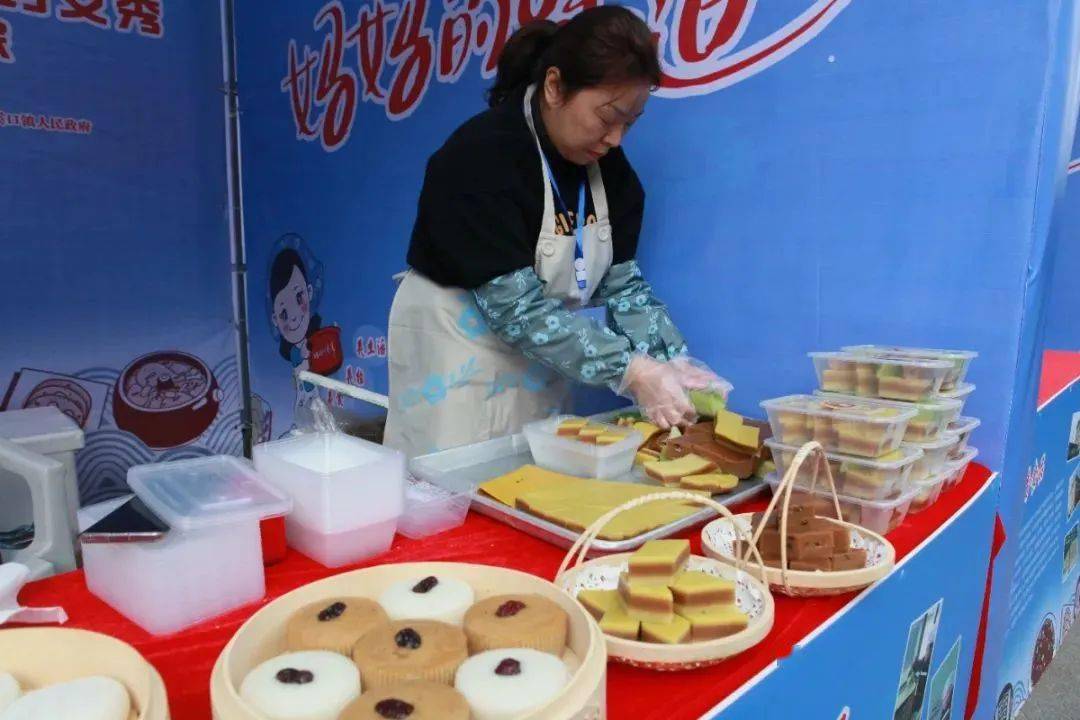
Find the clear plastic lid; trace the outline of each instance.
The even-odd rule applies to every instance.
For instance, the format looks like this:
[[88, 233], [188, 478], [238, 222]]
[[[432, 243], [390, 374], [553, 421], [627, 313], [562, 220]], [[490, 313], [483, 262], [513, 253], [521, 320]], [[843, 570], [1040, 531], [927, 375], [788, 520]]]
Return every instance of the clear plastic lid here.
[[845, 401], [906, 409], [915, 408], [921, 412], [942, 412], [959, 411], [962, 406], [961, 400], [942, 397], [911, 402], [862, 397], [830, 392], [815, 389], [814, 396], [832, 400]]
[[976, 386], [971, 383], [961, 383], [950, 390], [942, 390], [937, 393], [938, 398], [954, 399], [963, 401], [976, 390]]
[[909, 420], [915, 417], [918, 411], [909, 404], [899, 403], [888, 404], [840, 395], [833, 397], [806, 395], [792, 395], [763, 401], [760, 406], [768, 411], [779, 412], [797, 412], [810, 415], [827, 416], [833, 419], [870, 423], [890, 424]]
[[894, 355], [886, 356], [862, 355], [846, 352], [809, 352], [808, 356], [814, 359], [830, 360], [832, 359], [855, 363], [897, 366], [921, 368], [928, 370], [936, 370], [945, 371], [953, 368], [953, 363], [945, 360], [914, 358], [916, 357]]
[[981, 420], [973, 417], [959, 417], [948, 425], [947, 432], [960, 435], [971, 432], [981, 425]]
[[955, 459], [951, 460], [947, 463], [946, 474], [950, 474], [959, 470], [974, 460], [978, 456], [979, 452], [977, 448], [969, 446], [962, 455]]
[[960, 439], [959, 435], [951, 431], [944, 433], [938, 438], [932, 440], [922, 441], [904, 441], [900, 447], [911, 446], [921, 449], [924, 452], [931, 452], [941, 450], [956, 445]]
[[[901, 445], [899, 449], [882, 457], [876, 458], [861, 457], [825, 451], [825, 455], [830, 460], [847, 464], [852, 464], [882, 470], [894, 470], [902, 468], [915, 462], [923, 456], [924, 452], [920, 448]], [[764, 443], [773, 450], [796, 452], [801, 448], [798, 446], [782, 443], [770, 438]]]
[[978, 356], [978, 352], [967, 350], [956, 350], [892, 346], [867, 344], [861, 345], [845, 346], [841, 349], [845, 352], [863, 355], [882, 356], [891, 356], [920, 359], [971, 360]]
[[213, 456], [187, 460], [135, 466], [128, 470], [128, 484], [147, 506], [174, 529], [189, 530], [248, 520], [259, 520], [288, 513], [292, 506], [291, 499], [262, 481], [248, 462], [232, 456]]

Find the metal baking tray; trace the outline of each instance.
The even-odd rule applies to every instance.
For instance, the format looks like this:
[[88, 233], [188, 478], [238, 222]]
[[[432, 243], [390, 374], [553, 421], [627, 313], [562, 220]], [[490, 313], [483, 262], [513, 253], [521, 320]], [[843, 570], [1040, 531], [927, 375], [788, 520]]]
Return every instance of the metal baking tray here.
[[[564, 548], [570, 548], [578, 537], [578, 533], [499, 502], [476, 491], [480, 484], [534, 462], [524, 435], [518, 434], [417, 457], [410, 462], [409, 469], [414, 476], [456, 493], [471, 493], [473, 510], [498, 520], [528, 534]], [[668, 537], [680, 531], [713, 518], [717, 513], [708, 507], [688, 516], [629, 539], [617, 541], [596, 540], [589, 556], [630, 551], [650, 540]], [[714, 496], [721, 504], [730, 505], [748, 499], [764, 489], [764, 484], [758, 477], [742, 481], [734, 491]], [[653, 485], [662, 493], [666, 488], [647, 477], [640, 467], [636, 466], [632, 472], [612, 480]]]

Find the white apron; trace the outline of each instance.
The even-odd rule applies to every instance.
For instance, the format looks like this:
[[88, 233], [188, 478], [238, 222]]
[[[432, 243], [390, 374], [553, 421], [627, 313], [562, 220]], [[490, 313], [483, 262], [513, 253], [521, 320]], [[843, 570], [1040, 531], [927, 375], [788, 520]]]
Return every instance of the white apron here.
[[[469, 291], [440, 287], [412, 269], [403, 278], [394, 298], [389, 319], [389, 410], [384, 444], [399, 449], [411, 457], [519, 432], [525, 423], [562, 411], [568, 397], [568, 384], [560, 375], [532, 361], [497, 337], [488, 327]], [[558, 234], [553, 193], [531, 112], [534, 85], [525, 94], [523, 110], [539, 154], [545, 206], [535, 252], [535, 272], [545, 284], [545, 296], [562, 300], [572, 312], [583, 309], [612, 264], [612, 234], [605, 191], [598, 164], [587, 165], [587, 175], [596, 221], [584, 227], [582, 242], [587, 277], [586, 288], [579, 288], [574, 266], [576, 238]]]

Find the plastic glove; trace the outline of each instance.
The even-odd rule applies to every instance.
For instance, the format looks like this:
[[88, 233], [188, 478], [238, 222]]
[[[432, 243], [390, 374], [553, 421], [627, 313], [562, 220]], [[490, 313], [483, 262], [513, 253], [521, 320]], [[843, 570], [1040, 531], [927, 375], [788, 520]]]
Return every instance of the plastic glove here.
[[656, 360], [647, 355], [641, 354], [635, 356], [629, 364], [619, 388], [619, 394], [631, 397], [650, 420], [662, 429], [667, 429], [673, 426], [689, 424], [696, 418], [696, 414], [685, 389], [681, 383], [677, 372], [670, 363], [664, 363]]
[[682, 386], [688, 390], [703, 390], [720, 394], [726, 400], [733, 387], [731, 383], [718, 375], [702, 362], [684, 356], [672, 359], [669, 363], [675, 371]]

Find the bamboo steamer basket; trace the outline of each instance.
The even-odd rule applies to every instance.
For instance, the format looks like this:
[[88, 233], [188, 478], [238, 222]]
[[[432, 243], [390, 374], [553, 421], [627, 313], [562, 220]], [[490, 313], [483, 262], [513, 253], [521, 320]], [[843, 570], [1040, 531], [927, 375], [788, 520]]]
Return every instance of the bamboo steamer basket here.
[[240, 699], [238, 690], [246, 674], [260, 663], [285, 651], [285, 626], [292, 614], [310, 603], [341, 596], [359, 596], [376, 600], [387, 587], [398, 581], [430, 575], [453, 577], [468, 583], [479, 600], [495, 595], [511, 593], [539, 594], [559, 604], [569, 616], [568, 647], [563, 657], [572, 672], [570, 683], [559, 697], [528, 715], [522, 716], [521, 720], [601, 720], [606, 717], [606, 651], [603, 637], [595, 621], [576, 601], [542, 578], [514, 570], [464, 563], [421, 562], [383, 565], [345, 573], [304, 586], [273, 601], [252, 616], [236, 633], [220, 654], [211, 674], [211, 699], [214, 720], [266, 720]]
[[131, 720], [170, 720], [165, 686], [158, 672], [131, 646], [109, 636], [82, 630], [57, 628], [13, 628], [0, 631], [0, 670], [11, 673], [21, 685], [24, 692], [89, 676], [107, 676], [119, 681], [127, 688], [132, 704]]
[[[690, 556], [687, 569], [701, 571], [733, 581], [736, 587], [736, 603], [749, 617], [748, 627], [730, 636], [709, 641], [666, 645], [604, 636], [609, 656], [614, 661], [633, 666], [662, 671], [688, 670], [713, 665], [749, 649], [764, 639], [772, 627], [775, 613], [773, 599], [766, 585], [742, 567], [742, 562], [735, 566], [706, 557]], [[683, 491], [669, 491], [644, 496], [630, 501], [602, 516], [581, 535], [565, 557], [555, 582], [569, 595], [574, 597], [583, 589], [615, 589], [618, 585], [619, 573], [626, 571], [631, 553], [619, 553], [585, 561], [593, 541], [608, 522], [625, 511], [653, 502], [669, 500], [681, 500], [710, 507], [726, 518], [734, 517], [726, 507], [709, 497]], [[760, 571], [764, 567], [759, 556]]]
[[[822, 446], [814, 440], [801, 447], [788, 468], [764, 514], [766, 522], [775, 510], [780, 516], [781, 563], [779, 567], [765, 566], [751, 567], [749, 571], [769, 583], [772, 590], [793, 597], [811, 597], [841, 594], [862, 589], [887, 576], [895, 565], [896, 551], [886, 538], [870, 530], [843, 520], [829, 464]], [[786, 543], [790, 500], [800, 468], [807, 461], [814, 463], [811, 490], [822, 476], [831, 492], [836, 518], [822, 517], [826, 521], [849, 530], [853, 547], [867, 550], [866, 567], [839, 571], [802, 571], [789, 569]], [[712, 521], [703, 528], [701, 535], [703, 551], [710, 557], [732, 565], [740, 565], [747, 560], [736, 556], [734, 541], [752, 532], [752, 543], [756, 544], [765, 527], [764, 520], [756, 530], [752, 526], [752, 513], [726, 517]]]

